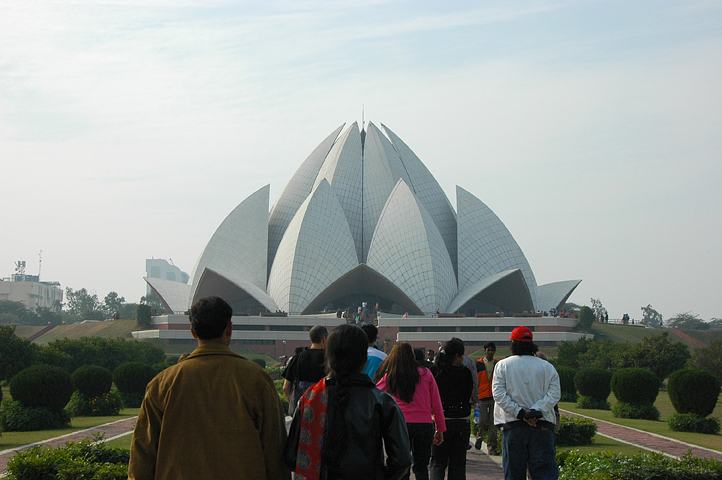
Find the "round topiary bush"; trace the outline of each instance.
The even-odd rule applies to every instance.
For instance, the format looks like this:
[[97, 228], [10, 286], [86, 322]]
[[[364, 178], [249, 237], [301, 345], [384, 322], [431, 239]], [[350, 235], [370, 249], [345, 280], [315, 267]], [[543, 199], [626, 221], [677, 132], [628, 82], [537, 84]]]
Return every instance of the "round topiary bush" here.
[[611, 392], [611, 388], [610, 384], [612, 375], [610, 371], [600, 368], [588, 367], [577, 372], [574, 378], [574, 384], [579, 395], [587, 397], [591, 397], [597, 400], [606, 402]]
[[130, 362], [119, 365], [115, 370], [113, 374], [113, 379], [116, 386], [121, 395], [124, 406], [132, 408], [136, 408], [140, 406], [148, 383], [156, 376], [156, 371], [152, 366], [138, 362]]
[[671, 401], [676, 411], [681, 414], [692, 413], [701, 417], [705, 417], [711, 414], [715, 407], [720, 393], [720, 384], [714, 375], [706, 371], [697, 369], [683, 369], [674, 372], [670, 375], [667, 385], [667, 390]]
[[644, 403], [634, 403], [618, 402], [612, 409], [612, 413], [614, 417], [619, 418], [640, 419], [656, 421], [660, 419], [660, 414], [657, 408], [653, 404], [648, 402]]
[[94, 397], [88, 397], [79, 390], [76, 390], [73, 394], [69, 403], [66, 409], [73, 417], [86, 416], [107, 416], [118, 415], [123, 408], [123, 404], [120, 393], [116, 391], [103, 393]]
[[574, 379], [576, 372], [572, 367], [561, 366], [556, 368], [560, 380], [561, 392], [561, 401], [566, 401], [575, 402], [577, 399], [577, 394]]
[[87, 365], [77, 369], [72, 375], [72, 379], [76, 390], [78, 390], [85, 396], [91, 398], [100, 396], [102, 394], [110, 392], [113, 379], [112, 373], [108, 369], [94, 365]]
[[659, 381], [657, 376], [650, 370], [642, 368], [624, 368], [617, 371], [612, 377], [610, 385], [612, 391], [619, 402], [637, 404], [653, 404], [657, 397], [659, 392]]
[[30, 367], [18, 373], [10, 382], [10, 393], [14, 400], [19, 402], [26, 407], [43, 407], [55, 411], [60, 411], [67, 405], [74, 390], [71, 375], [61, 368], [39, 364]]
[[266, 362], [264, 359], [260, 358], [254, 358], [251, 360], [262, 368], [266, 369]]

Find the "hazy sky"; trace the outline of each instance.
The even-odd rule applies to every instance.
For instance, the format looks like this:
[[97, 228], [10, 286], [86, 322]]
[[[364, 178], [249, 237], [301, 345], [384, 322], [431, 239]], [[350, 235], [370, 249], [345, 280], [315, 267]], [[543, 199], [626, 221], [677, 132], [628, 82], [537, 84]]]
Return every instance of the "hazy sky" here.
[[363, 104], [366, 120], [387, 125], [417, 153], [456, 206], [455, 185], [460, 185], [481, 199], [502, 219], [524, 251], [540, 284], [569, 279], [584, 279], [570, 300], [582, 304], [599, 297], [613, 316], [641, 317], [640, 307], [651, 304], [666, 317], [688, 310], [706, 320], [722, 316], [719, 298], [722, 274], [722, 3], [717, 1], [641, 2], [620, 1], [546, 2], [330, 1], [36, 1], [0, 2], [0, 178], [2, 182], [0, 277], [10, 276], [16, 260], [27, 260], [27, 273], [38, 274], [38, 252], [42, 250], [42, 279], [96, 292], [101, 299], [111, 290], [136, 303], [145, 292], [145, 258], [167, 258], [189, 274], [214, 230], [234, 207], [259, 188], [270, 183], [272, 203], [308, 154], [338, 125], [360, 121]]

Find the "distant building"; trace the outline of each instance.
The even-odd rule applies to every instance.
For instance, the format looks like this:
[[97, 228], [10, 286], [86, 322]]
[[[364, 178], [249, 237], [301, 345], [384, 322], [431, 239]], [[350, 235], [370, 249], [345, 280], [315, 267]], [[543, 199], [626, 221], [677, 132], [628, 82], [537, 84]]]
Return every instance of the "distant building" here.
[[[189, 280], [189, 275], [176, 266], [164, 259], [146, 259], [146, 277], [165, 280], [187, 284]], [[150, 293], [150, 288], [148, 285], [147, 289], [147, 293]]]
[[39, 307], [44, 307], [52, 310], [59, 307], [63, 300], [63, 291], [60, 287], [60, 282], [41, 282], [39, 275], [26, 275], [24, 272], [24, 261], [23, 268], [8, 278], [4, 278], [0, 279], [0, 301], [15, 301], [23, 303], [28, 309], [34, 311]]

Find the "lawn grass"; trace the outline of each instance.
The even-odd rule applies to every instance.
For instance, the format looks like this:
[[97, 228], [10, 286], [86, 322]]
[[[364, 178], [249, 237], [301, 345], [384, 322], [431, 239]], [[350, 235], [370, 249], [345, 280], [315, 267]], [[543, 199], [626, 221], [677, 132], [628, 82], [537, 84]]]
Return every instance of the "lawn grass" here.
[[46, 430], [26, 432], [2, 432], [2, 436], [0, 436], [0, 451], [16, 448], [29, 444], [39, 442], [96, 426], [132, 417], [138, 415], [139, 408], [121, 410], [121, 415], [96, 417], [76, 417], [71, 420], [71, 426], [67, 428], [52, 430]]
[[[676, 432], [669, 429], [666, 422], [675, 411], [666, 391], [660, 391], [655, 404], [660, 413], [660, 421], [655, 421], [617, 418], [613, 417], [611, 411], [583, 409], [577, 408], [575, 403], [569, 402], [560, 402], [558, 408], [601, 420], [633, 428], [691, 444], [718, 451], [722, 451], [722, 435], [711, 435], [688, 432]], [[722, 403], [718, 402], [711, 416], [720, 419], [722, 415]], [[615, 396], [611, 393], [608, 402], [613, 406], [616, 402]]]
[[131, 332], [138, 329], [136, 319], [119, 319], [121, 320], [80, 323], [67, 325], [60, 325], [51, 330], [37, 339], [34, 343], [45, 345], [53, 341], [66, 338], [73, 339], [77, 339], [84, 336], [89, 337], [99, 337], [108, 339], [123, 338], [132, 339]]
[[592, 445], [576, 446], [571, 446], [567, 447], [559, 446], [556, 449], [557, 452], [562, 452], [574, 450], [578, 450], [583, 454], [587, 454], [599, 451], [606, 451], [631, 456], [646, 453], [650, 451], [627, 444], [601, 435], [595, 435], [592, 439]]

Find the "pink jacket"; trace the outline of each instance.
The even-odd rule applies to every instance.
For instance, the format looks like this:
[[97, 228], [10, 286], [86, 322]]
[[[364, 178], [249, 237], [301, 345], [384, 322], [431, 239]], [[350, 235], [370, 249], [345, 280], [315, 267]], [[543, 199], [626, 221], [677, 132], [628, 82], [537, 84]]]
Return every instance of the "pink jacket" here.
[[[436, 425], [436, 431], [441, 432], [446, 431], [445, 419], [441, 400], [438, 388], [432, 373], [426, 368], [419, 367], [420, 380], [416, 387], [415, 393], [411, 403], [407, 403], [396, 397], [393, 392], [389, 392], [397, 402], [401, 409], [405, 417], [406, 423], [430, 423], [434, 422]], [[386, 376], [385, 374], [377, 384], [378, 389], [386, 391]]]

